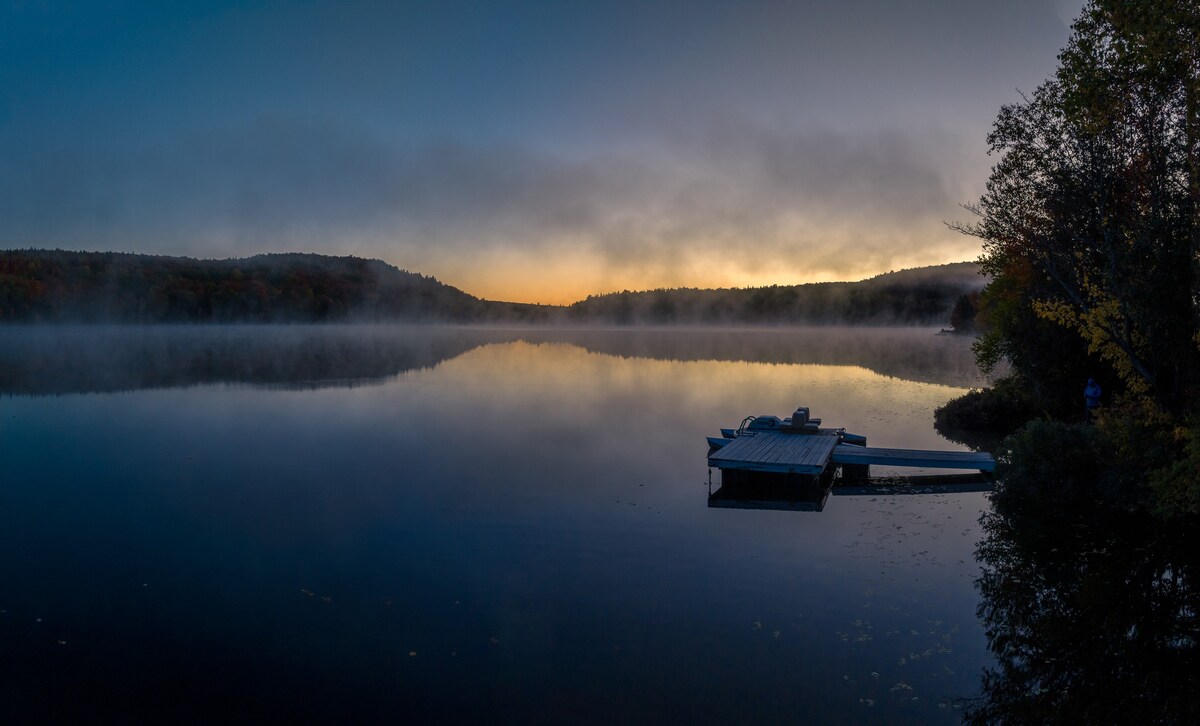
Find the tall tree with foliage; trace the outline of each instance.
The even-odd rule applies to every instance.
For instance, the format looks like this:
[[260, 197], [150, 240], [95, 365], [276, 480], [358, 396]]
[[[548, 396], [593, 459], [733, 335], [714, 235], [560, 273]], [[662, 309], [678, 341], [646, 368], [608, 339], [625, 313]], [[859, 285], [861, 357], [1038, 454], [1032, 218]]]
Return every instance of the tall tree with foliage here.
[[1069, 374], [1079, 378], [1080, 348], [1108, 363], [1127, 390], [1177, 415], [1196, 408], [1200, 363], [1200, 21], [1200, 3], [1189, 0], [1091, 0], [1077, 20], [1056, 74], [1021, 101], [1002, 108], [988, 141], [999, 157], [981, 201], [973, 209], [981, 219], [963, 230], [984, 239], [982, 266], [994, 279], [984, 293], [983, 315], [992, 326], [977, 348], [985, 365], [1007, 357], [1017, 372], [1037, 384], [1061, 385]]

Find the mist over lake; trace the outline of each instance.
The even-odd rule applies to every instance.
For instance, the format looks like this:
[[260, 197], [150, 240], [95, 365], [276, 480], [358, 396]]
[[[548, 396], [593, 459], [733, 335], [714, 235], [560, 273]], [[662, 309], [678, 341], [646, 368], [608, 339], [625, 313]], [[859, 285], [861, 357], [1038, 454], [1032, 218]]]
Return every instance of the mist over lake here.
[[820, 512], [709, 508], [705, 438], [751, 414], [785, 415], [798, 405], [881, 446], [962, 450], [933, 431], [932, 409], [984, 382], [976, 371], [968, 340], [923, 329], [600, 329], [343, 326], [33, 327], [0, 327], [0, 638], [8, 655], [0, 669], [0, 714], [66, 719], [210, 721], [224, 714], [306, 721], [780, 722], [819, 721], [956, 722], [964, 700], [978, 695], [988, 645], [976, 616], [983, 493], [834, 495]]
[[954, 724], [1193, 724], [1200, 685], [1200, 61], [1200, 0], [1018, 0], [1004, 3], [548, 2], [0, 3], [0, 724]]

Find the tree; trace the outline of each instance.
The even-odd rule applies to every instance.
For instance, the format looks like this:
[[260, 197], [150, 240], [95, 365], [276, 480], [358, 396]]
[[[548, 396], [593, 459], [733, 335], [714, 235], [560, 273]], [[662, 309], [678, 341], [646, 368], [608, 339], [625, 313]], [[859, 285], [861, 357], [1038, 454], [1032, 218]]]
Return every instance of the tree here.
[[974, 328], [979, 296], [978, 292], [971, 292], [960, 296], [951, 312], [950, 322], [955, 331], [966, 332]]
[[[1177, 413], [1195, 408], [1200, 362], [1200, 4], [1191, 0], [1091, 0], [1076, 23], [1056, 74], [1019, 103], [1003, 107], [988, 140], [992, 151], [1000, 154], [979, 204], [969, 207], [981, 220], [960, 229], [984, 239], [983, 269], [993, 277], [981, 304], [993, 327], [977, 347], [983, 363], [1009, 358], [1018, 372], [1039, 383], [1062, 375], [1061, 367], [1047, 371], [1029, 363], [1052, 357], [1060, 345], [1046, 325], [1073, 330], [1078, 345], [1110, 364], [1128, 392], [1148, 398]], [[1042, 351], [1016, 353], [1033, 345], [1044, 346]]]

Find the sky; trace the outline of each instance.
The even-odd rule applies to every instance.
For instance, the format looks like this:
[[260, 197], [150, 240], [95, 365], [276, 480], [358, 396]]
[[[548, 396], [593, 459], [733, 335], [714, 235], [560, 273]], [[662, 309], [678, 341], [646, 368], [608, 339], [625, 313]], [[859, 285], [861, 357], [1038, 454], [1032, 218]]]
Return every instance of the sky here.
[[943, 224], [969, 218], [959, 205], [977, 200], [992, 164], [985, 139], [998, 110], [1049, 77], [1083, 0], [759, 0], [459, 1], [68, 2], [0, 0], [0, 247], [123, 251], [211, 258], [297, 251], [378, 258], [490, 299], [558, 304], [621, 289], [742, 286], [860, 279], [890, 270], [976, 258], [980, 243]]

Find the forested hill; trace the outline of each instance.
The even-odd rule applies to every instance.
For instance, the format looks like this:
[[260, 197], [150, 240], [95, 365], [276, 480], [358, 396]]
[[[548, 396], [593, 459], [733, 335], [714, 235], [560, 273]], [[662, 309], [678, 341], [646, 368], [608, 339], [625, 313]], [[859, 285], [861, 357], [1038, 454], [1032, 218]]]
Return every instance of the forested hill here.
[[975, 263], [965, 262], [888, 273], [860, 282], [841, 282], [735, 289], [665, 289], [643, 292], [624, 292], [593, 296], [569, 306], [568, 315], [573, 320], [619, 324], [795, 324], [917, 324], [946, 325], [953, 308], [960, 299], [978, 292], [986, 282]]
[[0, 251], [0, 321], [98, 322], [295, 322], [302, 321], [424, 319], [447, 321], [477, 320], [485, 316], [485, 302], [430, 277], [404, 271], [377, 260], [309, 254], [269, 254], [240, 259], [211, 260], [134, 254], [34, 250], [26, 251]]
[[207, 260], [134, 254], [30, 250], [0, 251], [0, 322], [289, 322], [390, 321], [702, 325], [741, 324], [946, 324], [956, 301], [984, 286], [975, 263], [962, 263], [890, 273], [862, 282], [713, 290], [680, 289], [617, 293], [591, 297], [567, 307], [485, 301], [426, 276], [401, 270], [379, 260], [294, 253], [261, 255], [242, 259]]

